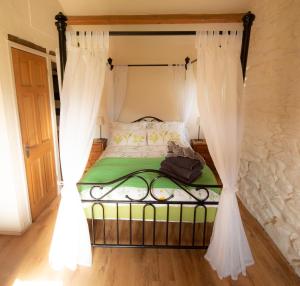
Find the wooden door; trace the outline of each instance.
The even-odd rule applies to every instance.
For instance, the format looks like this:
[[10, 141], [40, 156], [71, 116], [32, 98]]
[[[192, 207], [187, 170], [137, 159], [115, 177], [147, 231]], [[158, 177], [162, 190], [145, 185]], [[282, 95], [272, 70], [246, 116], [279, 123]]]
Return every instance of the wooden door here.
[[55, 197], [57, 193], [54, 152], [52, 134], [50, 111], [49, 88], [47, 74], [47, 69], [46, 58], [26, 52], [18, 49], [12, 48], [12, 54], [19, 115], [21, 130], [27, 179], [32, 219], [35, 220], [40, 213], [44, 210]]

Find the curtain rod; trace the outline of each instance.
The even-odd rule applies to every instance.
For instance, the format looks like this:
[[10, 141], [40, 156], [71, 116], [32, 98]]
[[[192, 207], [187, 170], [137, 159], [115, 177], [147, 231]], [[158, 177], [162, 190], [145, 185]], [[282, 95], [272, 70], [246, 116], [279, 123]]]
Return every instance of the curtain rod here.
[[[195, 36], [197, 32], [195, 31], [110, 31], [109, 34], [109, 36]], [[216, 31], [221, 35], [222, 35], [224, 31]], [[79, 32], [81, 31], [76, 31], [77, 35], [79, 35]], [[227, 32], [230, 34], [230, 31]]]
[[194, 31], [110, 31], [109, 34], [109, 36], [169, 36], [188, 35], [196, 35], [196, 32]]
[[[118, 65], [120, 64], [114, 64], [113, 67], [117, 66], [121, 66], [136, 67], [159, 67], [176, 66], [185, 66], [185, 64], [124, 64]], [[112, 66], [111, 64], [110, 66]]]
[[112, 63], [113, 59], [112, 58], [108, 58], [107, 62], [110, 67], [111, 71], [114, 67], [115, 66], [120, 66], [137, 67], [151, 67], [160, 66], [158, 67], [167, 66], [184, 66], [186, 70], [189, 63], [192, 64], [198, 60], [196, 59], [192, 61], [191, 62], [189, 57], [186, 57], [185, 60], [185, 64], [137, 64], [119, 65], [113, 65]]
[[[109, 31], [109, 36], [170, 36], [189, 35], [196, 35], [196, 31]], [[79, 35], [79, 32], [81, 31], [76, 31], [77, 35]]]

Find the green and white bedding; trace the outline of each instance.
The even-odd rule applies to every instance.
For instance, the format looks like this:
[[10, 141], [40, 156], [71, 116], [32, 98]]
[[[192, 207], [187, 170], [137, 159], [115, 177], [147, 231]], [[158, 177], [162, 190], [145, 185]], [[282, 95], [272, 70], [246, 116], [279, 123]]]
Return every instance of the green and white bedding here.
[[[166, 152], [166, 146], [135, 146], [132, 148], [129, 146], [109, 146], [106, 150], [101, 158], [95, 164], [84, 176], [80, 182], [83, 183], [100, 183], [108, 182], [120, 177], [141, 169], [153, 169], [158, 170]], [[115, 200], [129, 202], [125, 196], [127, 195], [134, 199], [143, 198], [146, 193], [145, 183], [140, 178], [131, 178], [121, 186], [105, 197], [106, 200]], [[167, 198], [172, 194], [175, 196], [169, 201], [178, 201], [195, 202], [193, 198], [168, 179], [163, 178], [155, 182], [153, 191], [156, 197], [161, 198]], [[206, 165], [203, 170], [202, 176], [192, 183], [197, 184], [207, 184], [212, 185], [217, 184], [214, 174]], [[194, 205], [183, 205], [182, 222], [193, 222]], [[132, 220], [142, 220], [143, 216], [143, 203], [132, 203]], [[105, 219], [116, 219], [116, 203], [104, 203]], [[169, 221], [178, 222], [180, 218], [180, 207], [178, 204], [170, 205], [169, 214]], [[156, 205], [156, 221], [165, 221], [167, 216], [167, 206], [164, 204]], [[130, 216], [128, 203], [119, 203], [119, 219], [128, 220]], [[90, 192], [90, 186], [84, 185], [80, 185], [78, 188], [82, 199], [91, 199]], [[207, 221], [210, 222], [214, 221], [217, 205], [207, 205]], [[102, 188], [104, 189], [97, 188], [93, 190], [93, 196], [99, 197], [109, 191], [115, 184]], [[209, 191], [209, 197], [206, 201], [213, 201], [217, 202], [219, 199], [219, 189], [211, 189]], [[204, 221], [204, 207], [199, 207], [196, 214], [196, 221], [200, 222]], [[206, 192], [202, 191], [200, 192], [193, 189], [189, 188], [189, 192], [200, 199], [206, 197]], [[94, 219], [102, 219], [102, 208], [99, 206], [94, 206]], [[145, 220], [153, 221], [153, 209], [147, 206], [145, 214]], [[83, 203], [87, 218], [91, 218], [92, 214], [91, 209], [92, 203]], [[145, 173], [141, 176], [149, 182], [158, 175], [156, 173]], [[156, 202], [150, 195], [145, 200]]]

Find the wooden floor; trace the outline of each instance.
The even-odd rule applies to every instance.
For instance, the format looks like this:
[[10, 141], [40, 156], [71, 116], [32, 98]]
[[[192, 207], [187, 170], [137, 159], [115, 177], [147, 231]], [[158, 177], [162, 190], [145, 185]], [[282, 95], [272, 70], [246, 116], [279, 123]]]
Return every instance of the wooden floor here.
[[[37, 220], [26, 233], [19, 237], [9, 236], [0, 236], [0, 286], [13, 285], [16, 279], [26, 282], [30, 281], [37, 283], [23, 285], [102, 285], [106, 286], [111, 285], [136, 285], [140, 286], [147, 285], [151, 286], [166, 285], [249, 285], [285, 286], [300, 285], [300, 280], [296, 275], [260, 226], [249, 214], [245, 209], [241, 207], [241, 212], [248, 237], [256, 263], [255, 265], [248, 268], [248, 273], [246, 277], [240, 276], [237, 281], [233, 281], [228, 278], [220, 280], [203, 257], [204, 252], [196, 250], [128, 249], [95, 249], [93, 253], [93, 268], [80, 268], [73, 272], [67, 270], [60, 272], [53, 271], [48, 265], [48, 251], [55, 220], [58, 201], [57, 199]], [[44, 282], [62, 281], [64, 284], [40, 284]]]

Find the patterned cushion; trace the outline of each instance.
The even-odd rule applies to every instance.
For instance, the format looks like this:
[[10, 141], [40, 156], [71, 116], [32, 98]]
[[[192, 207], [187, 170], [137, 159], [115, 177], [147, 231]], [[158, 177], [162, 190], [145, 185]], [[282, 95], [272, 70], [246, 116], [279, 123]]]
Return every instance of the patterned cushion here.
[[182, 145], [186, 145], [186, 142], [184, 134], [184, 124], [181, 122], [154, 122], [156, 123], [152, 123], [149, 129], [147, 129], [147, 133], [148, 145], [166, 145], [169, 141], [173, 141], [177, 143]]
[[117, 129], [130, 131], [139, 129], [143, 128], [142, 129], [146, 128], [147, 124], [147, 122], [136, 122], [132, 123], [116, 122], [112, 122], [110, 127], [111, 127], [112, 130]]
[[146, 130], [129, 130], [113, 129], [111, 133], [111, 136], [109, 141], [110, 145], [115, 146], [125, 145], [132, 146], [142, 146], [147, 145], [146, 134]]

